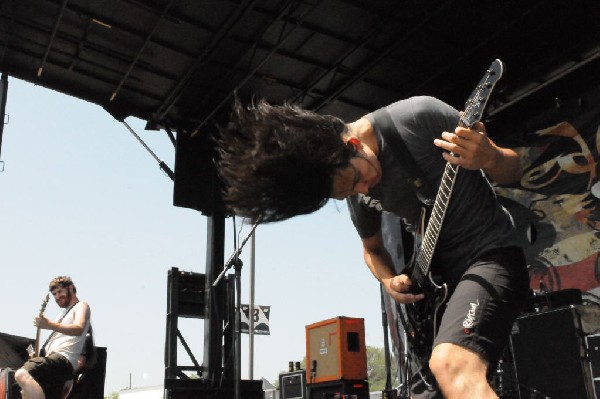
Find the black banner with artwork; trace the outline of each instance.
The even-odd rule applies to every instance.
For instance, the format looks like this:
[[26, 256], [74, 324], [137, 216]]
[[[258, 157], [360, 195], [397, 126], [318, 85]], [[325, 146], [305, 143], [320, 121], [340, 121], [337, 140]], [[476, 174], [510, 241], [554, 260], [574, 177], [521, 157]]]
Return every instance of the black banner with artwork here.
[[[533, 116], [526, 124], [527, 128], [521, 133], [518, 145], [512, 147], [520, 154], [523, 175], [519, 184], [509, 187], [495, 187], [501, 203], [511, 212], [520, 233], [521, 241], [528, 260], [531, 288], [535, 290], [541, 286], [550, 291], [575, 288], [584, 291], [584, 301], [597, 302], [600, 298], [600, 272], [599, 261], [600, 239], [600, 181], [598, 175], [598, 161], [600, 157], [600, 88], [595, 88], [587, 93], [564, 102], [538, 116]], [[512, 132], [495, 132], [501, 135]]]

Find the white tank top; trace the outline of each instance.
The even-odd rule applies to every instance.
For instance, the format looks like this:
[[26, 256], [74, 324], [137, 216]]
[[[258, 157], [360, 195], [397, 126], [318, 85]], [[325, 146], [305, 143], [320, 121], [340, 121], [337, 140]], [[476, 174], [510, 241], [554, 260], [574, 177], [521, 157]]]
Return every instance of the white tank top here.
[[[89, 330], [90, 320], [88, 320], [85, 325], [83, 333], [79, 336], [73, 336], [67, 335], [57, 332], [52, 336], [46, 347], [46, 351], [47, 355], [54, 353], [60, 354], [69, 360], [73, 366], [74, 370], [77, 366], [77, 362], [83, 348], [86, 336]], [[80, 307], [80, 301], [69, 310], [60, 323], [61, 324], [74, 324], [74, 309]], [[64, 309], [62, 313], [57, 316], [56, 321], [60, 320], [64, 313], [68, 309]]]

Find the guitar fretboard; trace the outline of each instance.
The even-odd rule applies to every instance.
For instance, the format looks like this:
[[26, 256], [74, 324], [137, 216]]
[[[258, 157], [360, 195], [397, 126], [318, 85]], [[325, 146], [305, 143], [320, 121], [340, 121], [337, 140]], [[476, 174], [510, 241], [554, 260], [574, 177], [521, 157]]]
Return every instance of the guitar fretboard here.
[[425, 276], [428, 272], [435, 248], [441, 230], [447, 207], [449, 203], [458, 172], [459, 166], [447, 163], [440, 184], [423, 239], [421, 250], [417, 257], [417, 263]]
[[[447, 161], [444, 171], [422, 242], [420, 250], [415, 260], [417, 265], [424, 277], [428, 274], [435, 249], [442, 227], [446, 212], [460, 167]], [[500, 78], [502, 70], [502, 65], [499, 60], [495, 60], [492, 64], [467, 101], [465, 105], [465, 110], [459, 121], [459, 126], [470, 128], [477, 122], [481, 120], [481, 116], [496, 81]]]

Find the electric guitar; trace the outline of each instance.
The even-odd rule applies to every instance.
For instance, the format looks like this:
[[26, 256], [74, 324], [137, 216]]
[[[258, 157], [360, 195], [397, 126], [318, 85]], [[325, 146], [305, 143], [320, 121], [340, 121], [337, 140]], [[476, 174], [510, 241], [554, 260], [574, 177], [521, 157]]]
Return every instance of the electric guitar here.
[[[447, 284], [440, 281], [438, 277], [431, 274], [430, 269], [432, 259], [459, 169], [459, 166], [447, 162], [445, 168], [426, 229], [424, 229], [426, 217], [425, 209], [421, 213], [418, 226], [415, 236], [415, 249], [414, 254], [407, 267], [407, 273], [412, 281], [412, 293], [425, 293], [425, 299], [411, 304], [405, 304], [401, 310], [405, 319], [406, 332], [412, 342], [413, 350], [418, 357], [424, 359], [428, 359], [438, 327], [438, 319], [443, 311], [449, 292], [449, 288]], [[503, 64], [497, 58], [490, 66], [466, 102], [464, 112], [459, 119], [459, 126], [469, 128], [479, 121], [493, 89], [503, 72]]]
[[[31, 345], [27, 348], [29, 353], [31, 357], [36, 357], [40, 356], [40, 349], [41, 327], [38, 325], [37, 327], [35, 344], [35, 348], [32, 348]], [[42, 303], [39, 313], [39, 317], [43, 316], [47, 305], [49, 301], [50, 294], [48, 293], [45, 297]]]

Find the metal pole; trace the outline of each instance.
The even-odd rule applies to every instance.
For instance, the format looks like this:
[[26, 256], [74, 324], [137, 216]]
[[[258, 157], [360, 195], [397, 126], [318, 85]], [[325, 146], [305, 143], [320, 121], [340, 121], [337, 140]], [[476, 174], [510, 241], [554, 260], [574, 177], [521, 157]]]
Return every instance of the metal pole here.
[[254, 230], [251, 237], [250, 260], [250, 289], [249, 312], [249, 379], [253, 381], [253, 369], [254, 347], [254, 302], [255, 290], [254, 292], [255, 284], [255, 232]]
[[214, 214], [207, 218], [207, 254], [206, 259], [205, 314], [207, 315], [204, 321], [204, 359], [203, 364], [205, 368], [205, 372], [203, 373], [211, 388], [217, 387], [220, 381], [223, 373], [222, 366], [222, 356], [223, 352], [222, 339], [222, 332], [224, 317], [224, 311], [223, 306], [226, 294], [224, 285], [214, 286], [213, 282], [223, 264], [224, 250], [225, 217], [223, 213], [215, 210]]
[[235, 369], [234, 378], [234, 395], [235, 399], [240, 399], [241, 390], [240, 392], [241, 368], [241, 334], [240, 330], [241, 304], [241, 272], [242, 262], [238, 260], [235, 264], [236, 298], [236, 307], [238, 310], [235, 315], [235, 325], [234, 329], [235, 333], [235, 343], [234, 348], [235, 358], [234, 371]]
[[390, 350], [389, 346], [388, 325], [387, 313], [385, 304], [384, 295], [384, 289], [382, 284], [380, 284], [381, 311], [382, 317], [382, 323], [384, 339], [384, 355], [386, 374], [385, 387], [383, 393], [384, 398], [387, 399], [390, 394], [392, 390], [391, 383], [391, 369]]
[[3, 132], [4, 128], [6, 111], [7, 96], [8, 86], [8, 74], [2, 73], [0, 80], [0, 154], [1, 156], [2, 142]]

